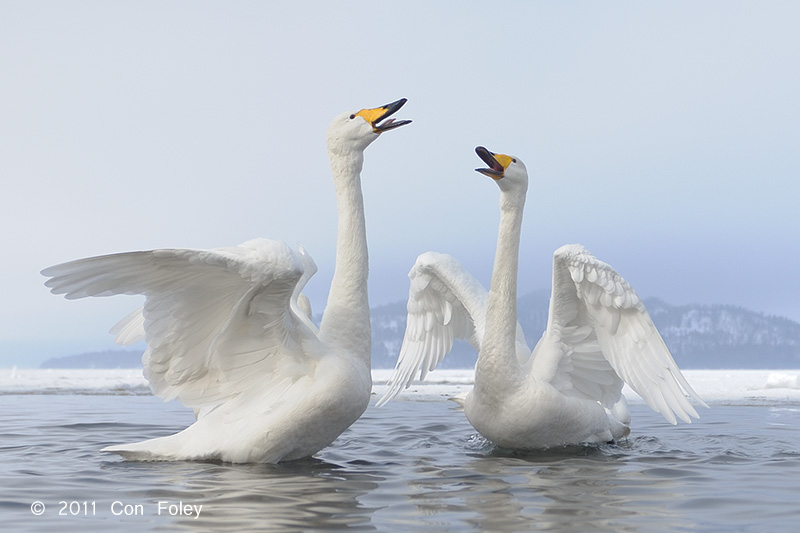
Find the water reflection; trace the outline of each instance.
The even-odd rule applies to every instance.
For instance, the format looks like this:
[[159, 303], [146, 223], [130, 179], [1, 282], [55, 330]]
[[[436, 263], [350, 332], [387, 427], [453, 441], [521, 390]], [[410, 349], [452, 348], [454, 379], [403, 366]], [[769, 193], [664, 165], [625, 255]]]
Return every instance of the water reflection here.
[[[148, 501], [154, 511], [160, 501], [203, 506], [200, 516], [181, 516], [169, 517], [169, 527], [192, 529], [199, 527], [209, 530], [231, 529], [287, 530], [308, 528], [325, 530], [356, 527], [369, 529], [370, 515], [374, 510], [359, 503], [359, 499], [365, 494], [378, 488], [383, 478], [374, 474], [316, 459], [308, 459], [280, 465], [240, 465], [205, 463], [157, 463], [107, 462], [102, 468], [119, 480], [127, 478], [135, 488], [126, 492], [125, 499], [132, 501]], [[146, 486], [140, 485], [143, 478], [149, 480]]]
[[625, 454], [589, 448], [577, 452], [583, 455], [576, 457], [576, 449], [554, 451], [530, 456], [471, 456], [463, 465], [421, 470], [423, 476], [409, 482], [409, 498], [423, 515], [454, 513], [466, 523], [482, 530], [545, 528], [569, 528], [608, 529], [621, 528], [624, 523], [629, 530], [632, 516], [640, 515], [644, 526], [654, 516], [660, 516], [665, 528], [684, 527], [688, 525], [663, 508], [663, 498], [678, 498], [680, 484], [672, 478], [652, 479], [628, 467]]
[[[315, 458], [281, 465], [237, 465], [206, 463], [135, 463], [97, 453], [105, 445], [176, 432], [192, 415], [151, 398], [58, 398], [38, 397], [8, 398], [0, 422], [4, 428], [0, 508], [4, 513], [4, 526], [14, 531], [169, 530], [446, 530], [465, 528], [490, 531], [543, 529], [574, 530], [681, 530], [697, 528], [698, 521], [717, 530], [748, 529], [740, 526], [758, 515], [757, 531], [800, 517], [795, 508], [800, 459], [797, 441], [800, 413], [797, 409], [740, 408], [715, 409], [694, 425], [671, 427], [645, 409], [635, 412], [636, 435], [618, 446], [578, 447], [518, 455], [491, 448], [447, 402], [397, 402], [379, 410], [372, 408], [338, 440]], [[49, 513], [32, 523], [29, 505], [39, 499], [50, 505], [64, 499], [97, 501], [98, 516], [69, 519]], [[157, 515], [158, 501], [203, 506], [200, 517]], [[108, 512], [114, 501], [145, 505], [145, 516], [115, 517]]]

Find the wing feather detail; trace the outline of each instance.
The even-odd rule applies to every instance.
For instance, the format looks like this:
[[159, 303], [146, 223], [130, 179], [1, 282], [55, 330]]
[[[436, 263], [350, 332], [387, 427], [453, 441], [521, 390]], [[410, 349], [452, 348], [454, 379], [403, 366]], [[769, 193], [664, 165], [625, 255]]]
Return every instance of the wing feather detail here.
[[316, 331], [305, 313], [297, 313], [299, 291], [317, 269], [302, 247], [298, 252], [279, 240], [255, 239], [234, 247], [211, 250], [165, 249], [108, 255], [74, 261], [45, 269], [42, 274], [51, 278], [45, 283], [53, 293], [65, 295], [68, 299], [119, 294], [143, 294], [146, 304], [117, 323], [111, 330], [119, 343], [130, 344], [145, 338], [148, 347], [143, 357], [144, 373], [154, 393], [166, 400], [176, 399], [200, 411], [211, 409], [235, 397], [251, 394], [269, 394], [260, 389], [296, 379], [308, 372], [318, 356]]
[[680, 419], [689, 422], [698, 415], [687, 396], [705, 406], [681, 373], [637, 293], [611, 266], [597, 259], [580, 245], [565, 245], [554, 253], [553, 286], [547, 331], [534, 352], [534, 371], [568, 394], [598, 401], [609, 410], [619, 401], [623, 382], [628, 384], [652, 408], [674, 424]]
[[410, 282], [406, 326], [398, 360], [387, 391], [378, 402], [378, 406], [385, 404], [411, 383], [418, 372], [421, 380], [440, 363], [451, 350], [455, 339], [468, 340], [478, 351], [482, 342], [485, 326], [486, 304], [488, 293], [484, 287], [450, 255], [433, 252], [427, 252], [420, 255], [409, 273]]

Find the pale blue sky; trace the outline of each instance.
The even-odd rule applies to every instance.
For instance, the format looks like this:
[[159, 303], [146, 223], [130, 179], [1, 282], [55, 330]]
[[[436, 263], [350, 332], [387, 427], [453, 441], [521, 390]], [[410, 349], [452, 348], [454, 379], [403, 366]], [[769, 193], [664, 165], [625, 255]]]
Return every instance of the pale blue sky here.
[[800, 261], [800, 68], [799, 4], [795, 2], [493, 2], [236, 2], [0, 2], [0, 155], [3, 268], [0, 286], [5, 302], [0, 311], [0, 365], [37, 363], [44, 357], [111, 347], [107, 329], [139, 302], [125, 297], [68, 302], [47, 292], [38, 270], [55, 263], [96, 254], [160, 247], [219, 247], [261, 236], [303, 243], [321, 268], [307, 288], [316, 312], [323, 309], [333, 265], [336, 211], [323, 137], [329, 121], [338, 112], [376, 106], [403, 97], [410, 99], [398, 116], [415, 122], [385, 135], [368, 149], [363, 176], [371, 260], [372, 305], [406, 299], [407, 272], [418, 254], [428, 250], [450, 252], [488, 284], [497, 228], [497, 187], [472, 169], [481, 164], [472, 149], [478, 144], [523, 158], [531, 175], [522, 246], [520, 291], [549, 288], [552, 252], [562, 244], [578, 241], [619, 270], [643, 296], [658, 296], [671, 303], [725, 303], [800, 320], [798, 265]]

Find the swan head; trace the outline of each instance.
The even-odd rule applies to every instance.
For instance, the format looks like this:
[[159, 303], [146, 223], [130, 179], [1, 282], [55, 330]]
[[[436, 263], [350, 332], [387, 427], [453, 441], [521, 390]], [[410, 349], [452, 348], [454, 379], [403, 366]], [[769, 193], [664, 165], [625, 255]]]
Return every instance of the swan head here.
[[411, 120], [402, 120], [396, 121], [390, 116], [395, 113], [408, 101], [404, 98], [380, 107], [345, 112], [335, 117], [329, 127], [327, 137], [328, 151], [337, 152], [352, 150], [363, 150], [383, 133], [390, 130], [395, 129], [411, 122]]
[[475, 150], [477, 154], [487, 166], [487, 168], [479, 168], [474, 170], [492, 178], [498, 185], [502, 191], [511, 192], [517, 192], [523, 194], [527, 191], [528, 185], [528, 176], [526, 168], [524, 164], [519, 158], [504, 154], [494, 153], [479, 145]]

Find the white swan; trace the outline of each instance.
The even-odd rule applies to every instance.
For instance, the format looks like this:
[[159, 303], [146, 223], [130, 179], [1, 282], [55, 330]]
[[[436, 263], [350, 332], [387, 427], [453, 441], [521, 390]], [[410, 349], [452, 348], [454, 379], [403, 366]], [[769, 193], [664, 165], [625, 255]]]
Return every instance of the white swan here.
[[367, 288], [368, 256], [360, 176], [364, 151], [381, 133], [409, 123], [388, 118], [405, 104], [405, 98], [386, 106], [341, 114], [334, 119], [327, 132], [327, 144], [337, 197], [338, 217], [336, 264], [327, 305], [319, 330], [310, 322], [308, 310], [302, 310], [301, 290], [317, 267], [301, 247], [298, 251], [279, 241], [255, 239], [233, 247], [210, 250], [166, 249], [117, 254], [78, 260], [44, 269], [48, 287], [69, 299], [118, 294], [144, 294], [145, 305], [112, 328], [120, 344], [130, 344], [145, 338], [144, 373], [154, 393], [166, 400], [176, 399], [195, 410], [197, 421], [178, 434], [103, 449], [133, 460], [208, 460], [273, 463], [311, 456], [329, 444], [364, 413], [371, 393], [371, 342]]
[[547, 330], [531, 353], [517, 320], [517, 270], [522, 217], [528, 183], [527, 171], [521, 160], [477, 147], [476, 152], [489, 167], [476, 170], [495, 179], [500, 188], [501, 219], [489, 293], [451, 256], [430, 252], [420, 255], [409, 275], [411, 280], [406, 328], [398, 362], [387, 392], [377, 405], [383, 405], [411, 382], [419, 369], [422, 380], [452, 348], [453, 338], [468, 339], [479, 352], [475, 372], [475, 385], [464, 401], [465, 415], [476, 430], [498, 446], [511, 449], [532, 449], [571, 444], [611, 442], [629, 434], [630, 415], [621, 389], [625, 381], [653, 408], [674, 424], [677, 417], [687, 422], [698, 416], [681, 389], [702, 403], [680, 372], [636, 292], [612, 267], [598, 260], [580, 245], [566, 245], [554, 253], [553, 282]]

